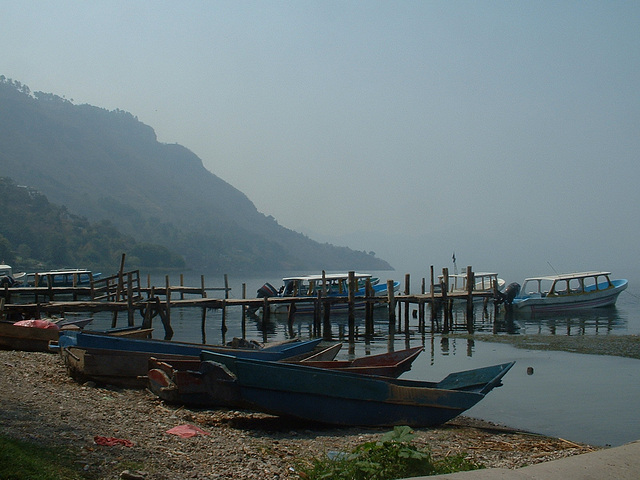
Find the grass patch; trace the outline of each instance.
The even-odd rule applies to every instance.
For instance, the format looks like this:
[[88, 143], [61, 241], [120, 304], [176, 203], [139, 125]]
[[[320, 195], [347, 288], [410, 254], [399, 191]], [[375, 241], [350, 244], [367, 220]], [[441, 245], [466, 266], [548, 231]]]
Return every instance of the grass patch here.
[[87, 479], [80, 470], [79, 466], [75, 464], [73, 457], [69, 451], [40, 446], [33, 443], [13, 439], [0, 434], [0, 478], [4, 480], [58, 480], [63, 478], [67, 480]]
[[367, 442], [358, 446], [350, 453], [344, 453], [312, 459], [309, 465], [299, 465], [297, 471], [299, 478], [307, 480], [390, 480], [407, 477], [434, 475], [479, 469], [484, 467], [468, 460], [465, 455], [452, 455], [434, 459], [428, 449], [419, 449], [411, 444], [414, 434], [408, 426], [400, 426], [387, 433], [378, 442]]

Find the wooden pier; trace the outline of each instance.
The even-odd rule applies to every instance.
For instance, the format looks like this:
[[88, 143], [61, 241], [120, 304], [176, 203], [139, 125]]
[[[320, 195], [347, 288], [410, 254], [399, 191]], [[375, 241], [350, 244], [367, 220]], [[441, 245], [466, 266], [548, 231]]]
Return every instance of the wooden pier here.
[[[265, 298], [246, 298], [246, 284], [242, 288], [242, 298], [231, 298], [227, 275], [224, 275], [224, 287], [205, 287], [205, 280], [203, 275], [199, 287], [184, 286], [182, 274], [179, 285], [171, 285], [167, 275], [163, 286], [152, 286], [148, 276], [146, 286], [141, 285], [139, 271], [124, 272], [94, 281], [88, 286], [54, 287], [6, 287], [0, 291], [0, 318], [39, 318], [56, 314], [110, 312], [112, 316], [112, 326], [116, 328], [119, 314], [127, 314], [127, 325], [134, 326], [137, 311], [144, 328], [151, 328], [153, 320], [157, 315], [163, 324], [166, 339], [172, 339], [171, 310], [175, 308], [201, 308], [202, 343], [206, 342], [205, 328], [207, 311], [213, 309], [222, 311], [221, 331], [226, 332], [226, 313], [228, 308], [242, 308], [242, 334], [246, 334], [246, 318], [253, 312], [261, 312], [258, 318], [265, 324], [270, 321], [271, 304], [285, 304], [289, 305], [287, 318], [292, 333], [298, 305], [313, 304], [313, 331], [316, 336], [330, 336], [331, 324], [331, 309], [337, 305], [347, 304], [348, 314], [349, 342], [355, 341], [355, 302], [365, 302], [365, 336], [374, 335], [374, 307], [382, 304], [388, 306], [389, 332], [394, 333], [409, 330], [410, 318], [417, 317], [420, 325], [424, 329], [427, 305], [431, 312], [431, 321], [442, 322], [441, 331], [447, 333], [453, 324], [451, 315], [454, 301], [466, 301], [467, 312], [472, 312], [474, 299], [481, 298], [486, 304], [496, 297], [495, 291], [474, 291], [473, 270], [467, 266], [467, 291], [449, 291], [448, 269], [442, 269], [441, 282], [435, 283], [433, 265], [430, 270], [429, 287], [423, 277], [419, 294], [411, 293], [410, 276], [405, 274], [403, 294], [394, 292], [392, 279], [387, 282], [389, 295], [384, 297], [375, 296], [369, 282], [366, 289], [367, 296], [356, 296], [355, 272], [350, 272], [349, 289], [344, 296], [323, 296], [320, 288], [316, 296], [271, 297]], [[209, 297], [211, 291], [223, 292], [221, 296]]]

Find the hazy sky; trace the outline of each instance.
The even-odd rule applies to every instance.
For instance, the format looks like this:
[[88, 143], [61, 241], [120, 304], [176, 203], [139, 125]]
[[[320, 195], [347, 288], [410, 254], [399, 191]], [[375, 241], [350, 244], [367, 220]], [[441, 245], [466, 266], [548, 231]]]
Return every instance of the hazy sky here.
[[449, 266], [454, 249], [460, 263], [521, 277], [558, 270], [613, 269], [622, 276], [638, 268], [640, 177], [640, 1], [524, 1], [271, 1], [243, 2], [235, 1], [98, 1], [3, 1], [0, 16], [0, 74], [27, 84], [33, 91], [51, 92], [80, 103], [129, 111], [155, 130], [161, 142], [182, 144], [200, 156], [206, 168], [246, 194], [263, 214], [273, 215], [280, 224], [318, 239], [372, 251], [400, 269]]

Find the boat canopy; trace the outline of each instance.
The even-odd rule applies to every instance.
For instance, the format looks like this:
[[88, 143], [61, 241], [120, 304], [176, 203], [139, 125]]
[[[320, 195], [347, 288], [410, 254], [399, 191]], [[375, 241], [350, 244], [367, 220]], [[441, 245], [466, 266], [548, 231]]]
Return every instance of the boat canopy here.
[[[324, 285], [330, 294], [331, 290], [335, 293], [344, 294], [348, 291], [348, 287], [349, 273], [334, 273], [325, 275], [319, 274], [314, 275], [296, 276], [283, 278], [284, 287], [283, 288], [283, 295], [289, 296], [297, 292], [301, 292], [305, 295], [314, 295], [318, 290], [322, 289], [324, 279]], [[354, 278], [358, 289], [363, 287], [368, 279], [373, 281], [371, 274], [354, 273]]]
[[[293, 281], [316, 281], [322, 281], [324, 275], [318, 274], [314, 275], [295, 276], [282, 278], [284, 282]], [[344, 273], [334, 273], [332, 274], [325, 274], [324, 277], [327, 282], [331, 281], [344, 280], [348, 280], [349, 275]], [[370, 278], [373, 276], [371, 274], [367, 274], [355, 273], [354, 276], [357, 279], [363, 279]]]
[[0, 276], [2, 276], [6, 275], [11, 276], [12, 274], [12, 267], [8, 265], [4, 264], [0, 264]]
[[[563, 294], [578, 293], [586, 291], [599, 290], [603, 290], [611, 287], [612, 283], [609, 277], [612, 272], [602, 271], [589, 271], [587, 272], [579, 272], [566, 274], [550, 275], [526, 278], [521, 291], [524, 295], [533, 293], [548, 294]], [[532, 284], [537, 286], [532, 290], [530, 288]]]

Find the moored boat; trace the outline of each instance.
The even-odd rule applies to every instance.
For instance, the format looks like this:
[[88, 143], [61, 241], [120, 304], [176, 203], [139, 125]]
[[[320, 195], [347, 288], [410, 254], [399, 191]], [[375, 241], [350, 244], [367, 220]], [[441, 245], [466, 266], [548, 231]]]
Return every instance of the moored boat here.
[[305, 420], [338, 425], [381, 426], [407, 425], [413, 427], [421, 427], [439, 425], [457, 416], [477, 403], [494, 388], [500, 385], [502, 378], [512, 366], [513, 362], [451, 374], [438, 383], [370, 376], [293, 364], [239, 358], [214, 352], [202, 351], [202, 379], [206, 384], [210, 395], [215, 396], [218, 391], [225, 397], [235, 397], [235, 406], [282, 416], [288, 416]]
[[[506, 283], [504, 279], [500, 278], [497, 273], [489, 272], [473, 272], [473, 284], [471, 288], [471, 293], [485, 293], [490, 294], [504, 289]], [[452, 294], [464, 294], [469, 293], [469, 283], [466, 272], [462, 274], [452, 274], [448, 275], [449, 284], [447, 289], [447, 293]], [[442, 289], [441, 285], [445, 282], [442, 274], [438, 276], [440, 284], [436, 286], [436, 291], [441, 293]]]
[[0, 287], [11, 287], [21, 284], [26, 275], [26, 272], [14, 273], [11, 265], [4, 264], [0, 264]]
[[59, 287], [90, 286], [92, 282], [100, 278], [101, 273], [93, 272], [86, 269], [75, 269], [70, 268], [32, 273], [28, 273], [21, 279], [20, 286]]
[[[258, 298], [270, 297], [289, 298], [315, 298], [319, 296], [324, 297], [347, 297], [349, 293], [349, 273], [330, 273], [314, 275], [293, 276], [283, 278], [283, 285], [278, 289], [266, 282], [258, 291]], [[388, 287], [386, 283], [381, 283], [378, 278], [369, 274], [359, 273], [353, 273], [356, 291], [354, 297], [366, 297], [366, 283], [370, 285], [374, 296], [383, 298], [388, 296]], [[270, 304], [271, 312], [276, 313], [287, 313], [290, 303], [285, 302]], [[313, 303], [301, 302], [296, 305], [296, 313], [312, 313], [314, 309]], [[336, 313], [347, 312], [349, 307], [346, 301], [332, 305], [332, 312]], [[365, 308], [366, 302], [360, 298], [354, 302], [354, 309], [361, 310]], [[399, 289], [400, 283], [394, 280], [393, 285], [394, 292]]]
[[603, 271], [590, 271], [574, 273], [533, 277], [525, 279], [519, 293], [512, 301], [512, 305], [520, 311], [532, 313], [548, 313], [605, 307], [614, 305], [620, 293], [627, 288], [628, 283], [627, 279], [610, 280], [611, 272]]

